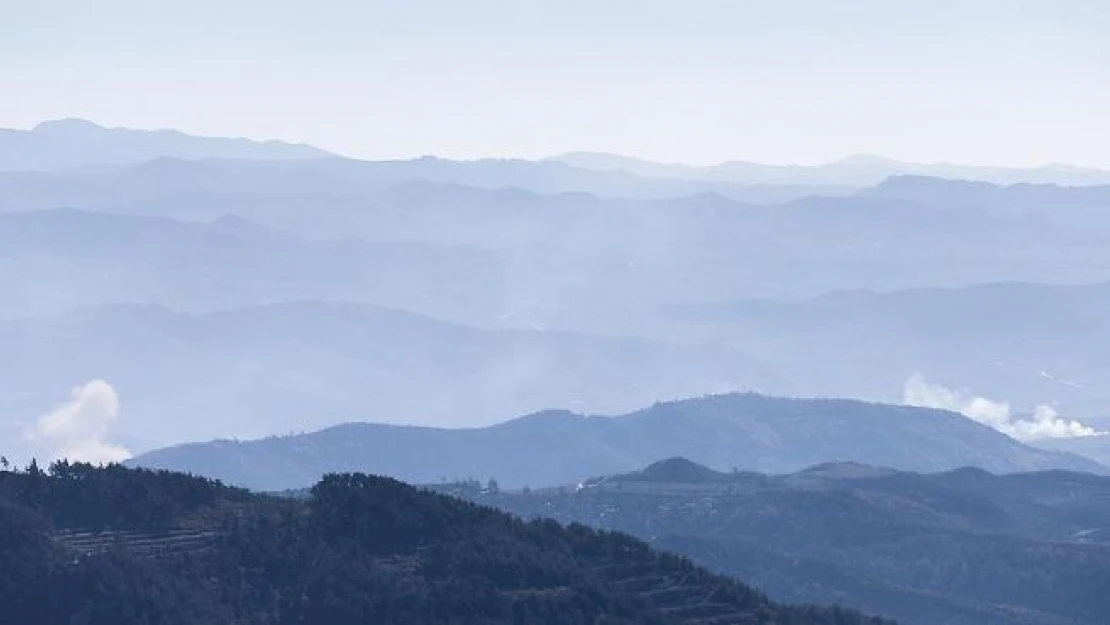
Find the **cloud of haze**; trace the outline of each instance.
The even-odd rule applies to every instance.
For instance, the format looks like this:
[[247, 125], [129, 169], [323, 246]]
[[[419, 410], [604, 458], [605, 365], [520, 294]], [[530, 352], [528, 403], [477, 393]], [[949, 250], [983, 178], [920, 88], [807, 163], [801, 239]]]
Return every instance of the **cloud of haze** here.
[[38, 418], [36, 424], [25, 433], [29, 440], [46, 442], [53, 449], [53, 458], [99, 464], [124, 461], [132, 455], [125, 447], [110, 443], [107, 439], [110, 426], [119, 417], [120, 403], [116, 390], [105, 380], [94, 380], [72, 389], [70, 400]]
[[1061, 418], [1055, 409], [1048, 405], [1037, 405], [1031, 418], [1017, 418], [1013, 415], [1009, 404], [978, 396], [974, 396], [948, 388], [942, 385], [928, 382], [921, 374], [915, 374], [906, 381], [904, 388], [904, 404], [914, 406], [946, 410], [957, 412], [1019, 440], [1026, 441], [1050, 438], [1070, 438], [1092, 436], [1104, 434], [1080, 422]]

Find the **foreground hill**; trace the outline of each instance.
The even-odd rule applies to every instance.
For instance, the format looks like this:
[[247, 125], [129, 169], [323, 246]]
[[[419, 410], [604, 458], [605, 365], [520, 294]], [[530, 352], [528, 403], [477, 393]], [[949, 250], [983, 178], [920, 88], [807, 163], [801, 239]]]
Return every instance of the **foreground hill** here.
[[773, 604], [758, 592], [620, 534], [595, 532], [580, 525], [565, 528], [549, 521], [524, 522], [507, 514], [413, 488], [392, 480], [362, 475], [330, 475], [314, 487], [306, 501], [256, 496], [184, 475], [57, 464], [51, 474], [0, 472], [0, 603], [5, 621], [19, 624], [158, 625], [212, 623], [270, 624], [319, 623], [329, 625], [435, 623], [715, 624], [844, 625], [881, 622], [839, 609], [798, 608]]
[[753, 394], [732, 394], [665, 403], [617, 417], [588, 417], [565, 412], [543, 412], [486, 428], [444, 429], [352, 423], [309, 434], [244, 442], [219, 441], [176, 446], [144, 454], [133, 460], [134, 465], [192, 472], [261, 490], [303, 487], [328, 472], [357, 470], [390, 475], [413, 482], [429, 483], [458, 477], [497, 478], [506, 486], [549, 486], [582, 480], [590, 476], [630, 470], [662, 457], [684, 456], [719, 470], [740, 469], [784, 473], [822, 462], [853, 461], [920, 471], [942, 471], [972, 465], [999, 472], [1063, 469], [1100, 472], [1106, 468], [1084, 458], [1032, 448], [957, 414], [942, 411], [839, 400], [801, 400], [772, 398]]
[[542, 516], [635, 534], [661, 547], [682, 553], [711, 568], [751, 580], [779, 600], [810, 602], [839, 602], [911, 625], [1100, 625], [1110, 608], [1110, 478], [1057, 471], [997, 476], [973, 468], [925, 475], [854, 465], [822, 465], [792, 475], [772, 476], [750, 473], [719, 473], [681, 458], [656, 463], [641, 471], [590, 480], [582, 487], [517, 493], [481, 491], [464, 484], [440, 487], [526, 517]]

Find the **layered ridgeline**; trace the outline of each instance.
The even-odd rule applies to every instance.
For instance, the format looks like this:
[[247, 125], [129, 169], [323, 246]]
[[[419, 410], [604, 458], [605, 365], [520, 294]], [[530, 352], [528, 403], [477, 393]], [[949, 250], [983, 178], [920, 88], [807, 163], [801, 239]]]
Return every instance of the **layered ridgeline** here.
[[332, 239], [359, 238], [477, 246], [511, 253], [512, 260], [542, 260], [549, 272], [588, 282], [607, 281], [623, 295], [673, 292], [672, 301], [717, 301], [753, 297], [808, 296], [839, 289], [959, 286], [989, 281], [1092, 282], [1106, 279], [1104, 259], [1098, 254], [1109, 230], [1110, 186], [1029, 188], [988, 186], [989, 194], [941, 180], [929, 181], [951, 192], [893, 182], [869, 193], [840, 198], [810, 194], [765, 206], [695, 190], [652, 199], [634, 197], [638, 183], [615, 195], [593, 194], [586, 185], [569, 182], [563, 189], [545, 189], [541, 183], [559, 178], [552, 172], [513, 177], [514, 165], [498, 162], [487, 166], [502, 173], [483, 185], [436, 175], [438, 167], [391, 174], [375, 173], [377, 165], [327, 160], [283, 163], [239, 161], [157, 161], [117, 170], [85, 172], [0, 172], [0, 213], [63, 208], [209, 222], [230, 215], [284, 231]]
[[523, 493], [492, 490], [467, 482], [437, 487], [527, 517], [541, 516], [634, 534], [661, 548], [677, 551], [708, 567], [751, 581], [778, 600], [806, 602], [836, 602], [913, 625], [1102, 625], [1110, 606], [1110, 478], [1058, 471], [997, 476], [975, 469], [923, 475], [851, 464], [823, 465], [789, 475], [771, 476], [753, 473], [720, 473], [680, 458], [656, 463], [641, 471], [588, 480], [583, 484]]
[[741, 161], [731, 161], [709, 166], [698, 166], [655, 162], [613, 154], [580, 151], [554, 156], [550, 160], [599, 171], [624, 171], [650, 177], [670, 177], [697, 180], [725, 180], [748, 184], [837, 185], [870, 186], [892, 176], [928, 176], [1005, 184], [1020, 183], [1050, 183], [1076, 185], [1110, 184], [1110, 171], [1057, 164], [1030, 168], [969, 166], [947, 163], [912, 163], [873, 155], [859, 154], [828, 163], [816, 165], [772, 165]]
[[[76, 382], [103, 379], [119, 394], [119, 419], [112, 422], [112, 439], [132, 450], [149, 449], [180, 441], [203, 440], [232, 435], [251, 437], [315, 429], [372, 416], [395, 423], [444, 424], [487, 423], [557, 405], [598, 412], [631, 410], [657, 399], [741, 388], [773, 388], [775, 376], [739, 349], [533, 329], [489, 329], [449, 323], [399, 310], [351, 303], [312, 301], [282, 303], [201, 314], [182, 314], [161, 307], [132, 304], [88, 308], [61, 315], [0, 322], [0, 340], [5, 356], [0, 362], [0, 439], [13, 440], [13, 446], [28, 445], [21, 435], [28, 416], [46, 414]], [[38, 458], [53, 454], [50, 432], [43, 432]], [[294, 485], [305, 486], [320, 478], [321, 473]]]
[[1029, 447], [995, 430], [952, 412], [842, 400], [779, 399], [753, 394], [731, 394], [658, 404], [646, 409], [616, 417], [591, 417], [565, 412], [542, 412], [490, 427], [465, 429], [430, 428], [352, 423], [308, 434], [241, 442], [219, 441], [181, 445], [146, 453], [130, 461], [137, 466], [184, 471], [208, 476], [256, 489], [269, 490], [304, 487], [330, 471], [362, 471], [389, 475], [411, 482], [430, 483], [457, 478], [498, 478], [505, 487], [552, 486], [641, 467], [660, 458], [683, 456], [719, 470], [741, 469], [785, 473], [823, 462], [854, 461], [915, 471], [941, 471], [972, 465], [999, 473], [1054, 469], [1103, 472], [1107, 467], [1077, 456]]
[[87, 120], [70, 118], [43, 122], [29, 130], [0, 129], [0, 170], [48, 170], [137, 163], [165, 157], [184, 159], [306, 160], [328, 158], [334, 161], [367, 166], [410, 165], [409, 174], [471, 170], [478, 172], [500, 168], [519, 174], [535, 170], [548, 174], [544, 177], [556, 182], [573, 175], [584, 180], [609, 181], [611, 185], [623, 180], [657, 181], [661, 188], [712, 184], [737, 187], [819, 188], [828, 192], [872, 185], [892, 175], [910, 174], [1006, 183], [1035, 182], [1066, 184], [1110, 184], [1110, 171], [1059, 165], [1031, 168], [979, 167], [948, 164], [909, 163], [871, 155], [857, 155], [826, 164], [811, 166], [785, 166], [733, 161], [707, 167], [658, 163], [612, 154], [580, 152], [564, 154], [539, 161], [492, 159], [471, 162], [443, 161], [428, 158], [393, 162], [362, 162], [344, 158], [311, 146], [274, 140], [260, 141], [238, 138], [193, 136], [174, 130], [147, 130], [105, 127]]
[[[1101, 431], [1110, 429], [1102, 411], [1110, 404], [1110, 358], [1103, 347], [1110, 339], [1110, 284], [1061, 285], [1006, 283], [886, 292], [850, 291], [797, 300], [738, 300], [733, 303], [646, 305], [635, 281], [671, 283], [636, 257], [635, 268], [599, 257], [612, 273], [592, 271], [593, 261], [565, 274], [520, 260], [509, 252], [427, 242], [314, 240], [232, 218], [203, 223], [57, 209], [0, 215], [0, 341], [7, 357], [0, 365], [0, 436], [21, 441], [26, 423], [51, 410], [76, 385], [103, 378], [119, 390], [124, 412], [114, 431], [130, 449], [144, 450], [182, 441], [316, 429], [355, 419], [431, 425], [486, 424], [553, 406], [594, 413], [621, 413], [660, 399], [737, 390], [796, 396], [843, 396], [902, 402], [905, 382], [920, 371], [932, 382], [1013, 405], [1015, 414], [1044, 403]], [[1100, 459], [1110, 456], [1110, 436], [1048, 441]], [[736, 284], [729, 276], [682, 271], [707, 282], [696, 290], [728, 296], [713, 284]], [[1082, 263], [1105, 272], [1104, 246], [1089, 244]], [[738, 260], [720, 263], [750, 269], [756, 265]]]
[[389, 479], [359, 475], [329, 475], [302, 500], [257, 496], [185, 475], [64, 464], [53, 466], [49, 475], [34, 467], [27, 473], [0, 472], [0, 609], [4, 622], [22, 624], [154, 625], [327, 623], [331, 625], [459, 623], [696, 624], [850, 625], [883, 622], [837, 608], [801, 608], [775, 604], [747, 586], [652, 549], [629, 536], [543, 521], [526, 522], [504, 513], [417, 489]]
[[[26, 183], [48, 197], [18, 191], [21, 174], [0, 174], [0, 205], [13, 212], [0, 215], [0, 318], [68, 313], [74, 307], [132, 302], [156, 304], [181, 313], [201, 313], [297, 300], [347, 301], [401, 309], [470, 326], [620, 335], [667, 341], [727, 343], [774, 368], [790, 385], [766, 385], [737, 374], [726, 388], [688, 388], [690, 393], [753, 389], [796, 396], [846, 396], [898, 402], [905, 381], [917, 371], [952, 388], [964, 388], [1027, 410], [1040, 403], [1052, 404], [1071, 419], [1097, 419], [1110, 400], [1107, 354], [1099, 348], [1110, 334], [1107, 246], [1110, 242], [1110, 192], [1104, 187], [980, 187], [948, 181], [892, 181], [871, 195], [801, 199], [772, 207], [756, 207], [715, 196], [691, 196], [662, 200], [605, 199], [577, 192], [553, 195], [510, 189], [481, 189], [420, 179], [368, 191], [347, 188], [341, 176], [301, 169], [317, 161], [276, 162], [148, 162], [118, 174], [46, 174]], [[45, 378], [41, 394], [20, 387], [12, 394], [25, 403], [8, 409], [8, 394], [0, 391], [0, 420], [27, 420], [48, 410], [72, 386], [99, 377], [115, 384], [108, 366], [80, 376]], [[616, 412], [631, 408], [571, 403], [580, 397], [564, 394], [541, 406], [502, 405], [482, 423], [549, 406]], [[269, 430], [232, 429], [150, 441], [154, 444], [216, 436], [257, 436]], [[357, 385], [315, 394], [322, 405], [339, 396], [358, 396]], [[244, 413], [258, 409], [244, 393], [226, 398]], [[388, 419], [368, 410], [357, 416], [322, 407], [339, 418]], [[74, 350], [46, 354], [52, 362], [66, 361]], [[413, 417], [414, 422], [449, 426], [452, 421]], [[607, 385], [610, 389], [636, 380], [630, 373]], [[675, 396], [664, 392], [640, 399], [642, 403]], [[61, 205], [85, 210], [30, 210]], [[1030, 284], [982, 284], [1017, 280]]]

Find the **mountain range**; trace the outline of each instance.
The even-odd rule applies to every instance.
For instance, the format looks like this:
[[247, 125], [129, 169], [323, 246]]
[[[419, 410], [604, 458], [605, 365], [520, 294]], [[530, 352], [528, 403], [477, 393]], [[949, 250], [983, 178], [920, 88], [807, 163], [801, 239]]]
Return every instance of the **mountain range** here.
[[442, 479], [494, 477], [505, 487], [537, 487], [573, 483], [593, 476], [629, 470], [660, 458], [683, 456], [718, 470], [794, 471], [821, 462], [853, 461], [914, 471], [943, 471], [971, 465], [1003, 473], [1051, 469], [1106, 472], [1108, 468], [1081, 457], [1033, 448], [960, 415], [946, 411], [839, 400], [778, 399], [752, 394], [731, 394], [664, 403], [616, 417], [589, 417], [568, 412], [543, 412], [483, 428], [451, 429], [354, 423], [305, 434], [250, 441], [218, 441], [180, 445], [143, 454], [128, 462], [133, 466], [189, 472], [256, 489], [275, 490], [304, 487], [328, 472], [362, 471], [386, 475], [414, 483], [434, 483]]
[[1110, 171], [1057, 164], [1029, 168], [972, 166], [943, 163], [913, 163], [871, 155], [855, 155], [833, 162], [817, 165], [773, 165], [740, 161], [731, 161], [709, 166], [661, 163], [618, 155], [594, 152], [572, 152], [552, 157], [548, 160], [600, 171], [624, 171], [647, 177], [670, 178], [727, 182], [738, 184], [797, 185], [832, 185], [863, 187], [874, 185], [891, 176], [912, 175], [1010, 184], [1022, 182], [1064, 184], [1069, 185], [1110, 184]]
[[[491, 190], [418, 180], [363, 193], [329, 192], [325, 183], [304, 191], [266, 189], [269, 180], [297, 178], [279, 168], [235, 191], [257, 166], [240, 161], [215, 166], [217, 182], [210, 186], [172, 174], [167, 182], [136, 173], [136, 187], [108, 179], [52, 197], [65, 184], [42, 182], [46, 197], [31, 197], [0, 182], [0, 207], [21, 214], [60, 206], [119, 218], [57, 213], [36, 226], [29, 215], [8, 221], [12, 239], [24, 236], [17, 229], [33, 225], [46, 246], [42, 259], [48, 264], [60, 244], [85, 228], [149, 228], [123, 218], [157, 217], [175, 222], [211, 223], [231, 216], [243, 231], [262, 225], [287, 239], [311, 238], [352, 247], [350, 240], [484, 249], [500, 255], [500, 270], [511, 280], [505, 296], [512, 304], [481, 320], [457, 316], [453, 305], [415, 311], [464, 322], [491, 323], [507, 311], [522, 322], [589, 331], [637, 323], [646, 311], [663, 303], [720, 303], [751, 298], [808, 298], [837, 290], [957, 287], [1002, 280], [1055, 284], [1105, 281], [1110, 269], [1100, 251], [1110, 242], [1110, 219], [1086, 219], [1067, 208], [1076, 190], [1059, 188], [1032, 211], [1002, 213], [984, 207], [953, 208], [879, 197], [814, 198], [761, 208], [707, 195], [670, 200], [607, 199], [581, 194], [546, 195], [523, 190]], [[362, 269], [352, 258], [351, 267], [332, 276], [328, 264], [306, 263], [295, 272], [326, 283]], [[255, 244], [280, 259], [286, 256], [277, 238]], [[397, 263], [387, 269], [402, 283], [410, 265]], [[357, 297], [362, 284], [353, 279], [344, 297]], [[144, 253], [154, 267], [157, 248], [121, 253]], [[415, 304], [403, 298], [393, 302], [374, 302], [405, 308]], [[329, 245], [318, 242], [311, 261]], [[119, 243], [128, 247], [143, 243], [134, 238]], [[187, 310], [203, 309], [203, 305], [182, 305]], [[370, 268], [380, 276], [386, 268]]]
[[[1110, 186], [1010, 185], [898, 175], [849, 195], [796, 197], [763, 204], [740, 201], [690, 181], [584, 168], [555, 161], [422, 159], [373, 163], [328, 156], [284, 159], [226, 154], [169, 154], [160, 147], [156, 159], [67, 169], [0, 173], [0, 315], [18, 355], [0, 400], [0, 427], [24, 449], [23, 432], [65, 398], [71, 387], [102, 379], [118, 388], [124, 404], [114, 434], [136, 452], [185, 440], [259, 436], [350, 421], [403, 422], [446, 426], [487, 424], [550, 407], [595, 413], [622, 413], [651, 402], [707, 393], [753, 390], [779, 395], [855, 397], [884, 402], [903, 402], [906, 382], [917, 375], [967, 397], [1004, 405], [1014, 421], [1045, 407], [1102, 431], [1110, 429], [1101, 338], [1106, 335]], [[1105, 460], [1107, 436], [1029, 441]], [[353, 335], [361, 355], [313, 327], [314, 315]], [[126, 148], [126, 131], [92, 132]], [[182, 326], [197, 334], [195, 347], [178, 337]], [[81, 123], [66, 123], [51, 131], [65, 137]], [[144, 343], [167, 346], [161, 355], [142, 347]], [[393, 339], [412, 343], [410, 359]], [[466, 350], [449, 345], [465, 335]]]
[[612, 196], [673, 196], [710, 191], [750, 201], [774, 202], [807, 195], [847, 195], [854, 189], [876, 185], [891, 176], [910, 175], [1011, 184], [1024, 182], [1072, 185], [1110, 184], [1109, 171], [1058, 164], [1032, 168], [968, 166], [943, 163], [926, 164], [906, 162], [872, 155], [857, 155], [823, 165], [773, 165], [736, 161], [707, 166], [659, 163], [606, 153], [574, 152], [536, 161], [489, 159], [473, 161], [453, 161], [429, 157], [407, 160], [368, 162], [345, 158], [311, 146], [271, 140], [191, 136], [175, 130], [143, 130], [104, 127], [83, 119], [63, 119], [43, 122], [29, 130], [0, 129], [0, 171], [45, 171], [136, 164], [165, 158], [198, 161], [213, 159], [236, 159], [258, 161], [317, 161], [333, 169], [373, 168], [395, 176], [457, 182], [481, 187], [520, 186], [546, 192], [576, 190]]

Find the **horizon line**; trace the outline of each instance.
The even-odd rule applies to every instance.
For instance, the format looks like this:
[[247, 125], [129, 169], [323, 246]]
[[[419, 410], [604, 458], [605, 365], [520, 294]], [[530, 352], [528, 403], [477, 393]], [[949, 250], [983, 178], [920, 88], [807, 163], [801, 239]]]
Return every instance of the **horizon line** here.
[[[514, 154], [490, 154], [479, 156], [455, 156], [433, 152], [402, 154], [372, 157], [349, 154], [303, 140], [275, 137], [259, 137], [243, 135], [227, 135], [200, 133], [169, 126], [157, 127], [107, 125], [85, 117], [67, 116], [40, 120], [29, 126], [2, 126], [0, 131], [34, 133], [51, 124], [68, 123], [85, 124], [106, 131], [129, 131], [153, 133], [174, 133], [197, 139], [230, 140], [243, 140], [261, 144], [276, 143], [322, 151], [321, 158], [332, 157], [368, 162], [411, 161], [423, 159], [434, 159], [459, 162], [472, 162], [501, 160], [535, 162], [561, 162], [568, 157], [577, 156], [607, 157], [633, 161], [646, 165], [707, 170], [723, 167], [741, 165], [769, 167], [784, 169], [795, 168], [816, 169], [845, 164], [854, 161], [871, 161], [892, 165], [1033, 171], [1064, 169], [1110, 174], [1110, 165], [1089, 165], [1057, 160], [1025, 165], [971, 163], [948, 160], [921, 160], [877, 154], [866, 150], [849, 152], [844, 156], [830, 160], [777, 162], [742, 158], [736, 158], [707, 162], [694, 162], [674, 160], [660, 160], [627, 152], [580, 148], [531, 157]], [[593, 168], [572, 165], [586, 170]]]

